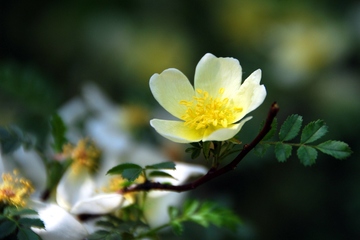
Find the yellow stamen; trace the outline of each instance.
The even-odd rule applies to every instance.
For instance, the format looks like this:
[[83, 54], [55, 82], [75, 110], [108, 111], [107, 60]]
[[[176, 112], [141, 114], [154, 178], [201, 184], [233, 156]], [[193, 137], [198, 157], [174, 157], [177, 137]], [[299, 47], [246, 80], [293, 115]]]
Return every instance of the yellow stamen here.
[[[120, 176], [115, 176], [110, 179], [107, 186], [101, 188], [101, 191], [107, 193], [111, 193], [117, 192], [124, 187], [124, 185], [127, 181]], [[133, 203], [135, 201], [136, 197], [136, 193], [125, 193], [124, 196], [127, 200]], [[144, 178], [141, 174], [134, 182], [135, 183], [140, 183], [144, 182]]]
[[87, 168], [92, 171], [96, 170], [98, 166], [98, 162], [100, 155], [100, 150], [96, 147], [95, 143], [87, 138], [83, 139], [81, 139], [75, 147], [73, 145], [69, 144], [65, 145], [63, 148], [63, 152], [65, 156], [67, 156], [73, 160], [71, 167], [73, 171], [77, 172], [83, 167]]
[[0, 185], [0, 203], [17, 207], [24, 207], [26, 204], [27, 200], [32, 193], [33, 193], [34, 189], [29, 181], [23, 178], [20, 178], [16, 177], [17, 173], [16, 174], [15, 170], [13, 175], [9, 173], [3, 173], [2, 176], [3, 181]]
[[221, 98], [221, 95], [225, 92], [225, 88], [220, 88], [218, 92], [219, 92], [220, 96], [215, 98], [211, 97], [208, 92], [201, 89], [196, 89], [196, 92], [201, 96], [194, 97], [194, 101], [189, 101], [183, 100], [179, 103], [187, 107], [186, 113], [181, 117], [185, 122], [184, 124], [191, 128], [195, 128], [196, 130], [210, 128], [208, 127], [221, 128], [226, 128], [230, 124], [234, 122], [236, 114], [244, 110], [240, 107], [235, 107], [228, 98]]

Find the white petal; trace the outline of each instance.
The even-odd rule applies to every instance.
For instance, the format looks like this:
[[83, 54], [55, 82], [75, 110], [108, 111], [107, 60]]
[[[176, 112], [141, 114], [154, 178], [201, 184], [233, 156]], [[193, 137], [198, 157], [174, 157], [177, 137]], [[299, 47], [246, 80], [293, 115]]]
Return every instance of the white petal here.
[[73, 206], [79, 201], [83, 199], [89, 198], [95, 191], [95, 184], [88, 170], [86, 169], [79, 169], [79, 172], [73, 172], [70, 166], [62, 177], [57, 187], [56, 198], [58, 204], [62, 207], [68, 210]]
[[231, 127], [225, 128], [220, 129], [213, 132], [209, 135], [204, 137], [203, 141], [224, 141], [229, 139], [235, 136], [240, 130], [245, 123], [246, 122], [252, 118], [253, 117], [247, 117], [239, 122], [238, 124], [233, 124]]
[[122, 206], [124, 207], [130, 204], [121, 194], [113, 193], [111, 194], [101, 194], [82, 200], [77, 202], [71, 210], [70, 212], [73, 214], [105, 214], [109, 213]]
[[178, 143], [184, 143], [197, 142], [201, 140], [203, 136], [201, 132], [194, 129], [192, 129], [184, 125], [184, 122], [178, 121], [161, 120], [157, 119], [150, 120], [150, 124], [159, 134], [168, 139]]
[[37, 211], [41, 220], [44, 221], [45, 229], [33, 228], [31, 229], [40, 236], [44, 240], [70, 240], [68, 239], [76, 240], [80, 240], [85, 239], [88, 233], [81, 223], [65, 210], [58, 206], [54, 204], [46, 204], [38, 202], [39, 203], [34, 203], [33, 209]]
[[195, 93], [193, 88], [186, 76], [183, 73], [176, 69], [168, 69], [159, 74], [154, 74], [150, 79], [150, 88], [152, 93], [154, 97], [164, 109], [170, 113], [174, 116], [180, 119], [185, 112], [187, 108], [186, 106], [180, 104], [180, 101], [184, 100], [189, 101], [193, 100]]
[[[250, 112], [257, 108], [264, 100], [266, 96], [266, 90], [264, 86], [265, 85], [260, 85], [261, 75], [261, 71], [262, 70], [258, 69], [249, 76], [240, 87], [240, 90], [235, 100], [239, 106], [243, 107], [243, 115], [245, 115]], [[242, 118], [242, 116], [238, 116], [238, 120]]]
[[200, 60], [196, 68], [194, 84], [196, 89], [201, 89], [206, 91], [213, 97], [218, 97], [220, 88], [224, 89], [223, 97], [232, 97], [239, 88], [241, 83], [242, 71], [240, 64], [238, 60], [233, 58], [218, 58], [213, 55], [208, 53]]

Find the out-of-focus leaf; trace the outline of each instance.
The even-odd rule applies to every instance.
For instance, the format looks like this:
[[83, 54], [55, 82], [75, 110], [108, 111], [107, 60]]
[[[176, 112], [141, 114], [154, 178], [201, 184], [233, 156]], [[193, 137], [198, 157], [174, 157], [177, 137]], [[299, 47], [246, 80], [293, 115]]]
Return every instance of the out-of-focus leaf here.
[[20, 224], [25, 227], [30, 227], [45, 228], [45, 226], [42, 220], [41, 220], [37, 218], [20, 218], [18, 222]]
[[8, 214], [12, 216], [29, 215], [36, 215], [38, 214], [37, 211], [36, 211], [32, 209], [24, 208], [20, 209], [16, 208], [8, 208], [8, 211], [6, 212], [10, 213]]
[[9, 235], [15, 231], [17, 227], [15, 222], [8, 220], [5, 221], [0, 224], [0, 239], [2, 239]]
[[18, 240], [41, 240], [41, 238], [29, 228], [20, 228], [18, 233], [17, 236]]
[[51, 118], [50, 121], [51, 131], [53, 139], [54, 140], [53, 147], [56, 152], [61, 152], [63, 146], [67, 141], [65, 137], [66, 129], [66, 127], [62, 119], [58, 114], [54, 114]]

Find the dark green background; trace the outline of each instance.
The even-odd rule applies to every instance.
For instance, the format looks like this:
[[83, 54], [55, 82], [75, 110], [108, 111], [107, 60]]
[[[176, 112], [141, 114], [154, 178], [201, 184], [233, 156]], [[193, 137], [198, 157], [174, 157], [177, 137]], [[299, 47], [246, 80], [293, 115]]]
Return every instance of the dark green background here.
[[[360, 237], [360, 202], [359, 151], [360, 89], [360, 5], [354, 1], [157, 1], [14, 1], [2, 2], [0, 8], [0, 125], [16, 124], [44, 139], [47, 131], [49, 115], [73, 97], [79, 94], [83, 83], [90, 81], [96, 83], [118, 104], [139, 104], [150, 111], [159, 107], [148, 89], [148, 81], [151, 75], [170, 67], [178, 68], [192, 80], [196, 64], [205, 53], [210, 52], [217, 56], [238, 58], [242, 66], [244, 77], [260, 67], [263, 72], [262, 83], [266, 86], [268, 94], [264, 104], [253, 113], [254, 119], [246, 124], [240, 135], [244, 143], [254, 136], [271, 103], [277, 100], [281, 109], [278, 117], [281, 124], [289, 114], [296, 113], [304, 116], [304, 123], [323, 118], [327, 122], [330, 132], [325, 138], [348, 142], [355, 153], [348, 160], [340, 161], [320, 154], [316, 165], [304, 168], [294, 156], [287, 163], [280, 163], [270, 154], [261, 159], [250, 153], [234, 172], [215, 180], [193, 192], [197, 198], [218, 201], [224, 205], [232, 208], [243, 218], [244, 224], [237, 233], [211, 228], [205, 230], [189, 224], [182, 239], [309, 239], [356, 239]], [[147, 142], [152, 141], [154, 132], [147, 125], [139, 141]]]

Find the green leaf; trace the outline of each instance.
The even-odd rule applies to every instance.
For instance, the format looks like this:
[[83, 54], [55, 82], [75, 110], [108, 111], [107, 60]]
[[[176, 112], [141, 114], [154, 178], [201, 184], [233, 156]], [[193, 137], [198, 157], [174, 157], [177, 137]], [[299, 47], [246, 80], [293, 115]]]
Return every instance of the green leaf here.
[[345, 143], [341, 141], [330, 140], [325, 142], [324, 142], [316, 146], [315, 147], [322, 152], [331, 156], [338, 159], [344, 159], [348, 157], [352, 154], [352, 151], [348, 145], [348, 144]]
[[300, 130], [302, 123], [303, 120], [301, 116], [295, 114], [288, 117], [283, 124], [280, 129], [279, 136], [279, 140], [282, 141], [288, 141], [292, 139], [297, 136]]
[[311, 122], [307, 125], [306, 125], [302, 131], [301, 138], [301, 143], [309, 143], [313, 142], [317, 140], [323, 136], [328, 132], [328, 128], [323, 120], [319, 120]]
[[153, 178], [154, 177], [165, 177], [170, 178], [177, 179], [172, 176], [172, 175], [162, 171], [153, 171], [149, 173], [148, 176]]
[[106, 173], [112, 175], [117, 174], [121, 175], [124, 178], [130, 181], [134, 181], [137, 177], [138, 178], [141, 173], [142, 173], [143, 169], [142, 167], [136, 164], [130, 163], [126, 163], [115, 166]]
[[176, 168], [175, 169], [176, 164], [173, 162], [161, 162], [163, 163], [159, 163], [151, 165], [148, 165], [144, 168], [149, 169], [171, 169], [175, 170]]
[[291, 156], [292, 150], [292, 146], [288, 144], [285, 144], [281, 142], [277, 142], [275, 146], [275, 155], [279, 162], [284, 162]]
[[42, 220], [41, 220], [37, 218], [20, 218], [18, 222], [21, 225], [25, 227], [30, 227], [45, 228], [45, 226]]
[[61, 152], [64, 144], [68, 141], [67, 140], [65, 137], [66, 129], [66, 127], [62, 119], [58, 114], [54, 114], [51, 118], [50, 121], [51, 131], [54, 142], [53, 147], [56, 152]]
[[299, 158], [301, 163], [305, 166], [310, 166], [314, 164], [316, 160], [317, 156], [317, 150], [312, 147], [304, 145], [303, 145], [299, 147], [297, 151], [298, 158]]
[[18, 233], [17, 236], [18, 240], [41, 240], [41, 238], [29, 228], [20, 228]]
[[7, 221], [2, 222], [0, 225], [0, 239], [1, 239], [9, 235], [15, 231], [17, 227], [16, 223], [12, 221], [7, 220]]

